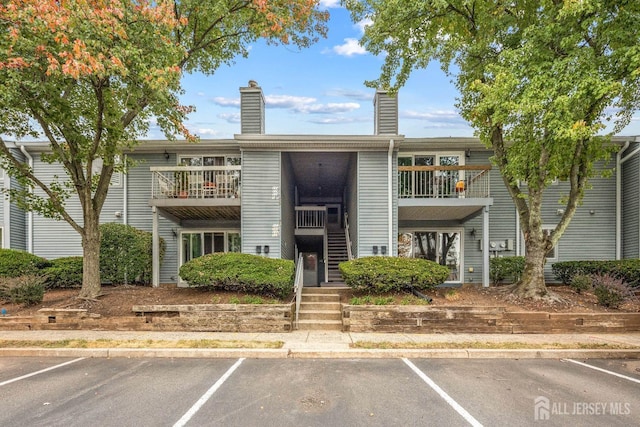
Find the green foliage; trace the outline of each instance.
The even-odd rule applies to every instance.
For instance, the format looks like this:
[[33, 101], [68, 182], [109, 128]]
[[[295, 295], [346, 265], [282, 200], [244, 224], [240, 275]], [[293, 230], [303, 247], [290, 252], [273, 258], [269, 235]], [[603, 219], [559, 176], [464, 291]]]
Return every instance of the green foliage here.
[[450, 273], [449, 268], [428, 260], [413, 258], [387, 257], [365, 257], [341, 263], [339, 267], [346, 284], [356, 290], [375, 294], [405, 290], [409, 284], [419, 290], [430, 289], [445, 281]]
[[582, 291], [586, 291], [592, 288], [592, 278], [587, 275], [582, 274], [574, 276], [570, 285], [577, 293], [581, 293]]
[[50, 266], [43, 270], [47, 278], [46, 283], [47, 289], [58, 288], [79, 288], [82, 286], [83, 276], [83, 258], [80, 256], [75, 256], [71, 257], [63, 257], [52, 260]]
[[[343, 0], [354, 22], [370, 21], [360, 42], [371, 54], [385, 56], [379, 78], [366, 84], [372, 87], [396, 90], [404, 85], [414, 70], [422, 69], [435, 62], [452, 75], [460, 95], [457, 107], [482, 141], [493, 150], [493, 161], [499, 169], [518, 210], [529, 256], [542, 265], [545, 261], [542, 252], [555, 245], [569, 224], [594, 172], [595, 161], [608, 159], [611, 151], [610, 137], [624, 128], [640, 105], [640, 56], [638, 45], [640, 38], [640, 2], [626, 2], [623, 7], [617, 2], [600, 1], [510, 2], [490, 1], [486, 2]], [[562, 198], [565, 209], [554, 230], [547, 234], [542, 230], [541, 212], [544, 191], [556, 179], [569, 182]], [[536, 285], [544, 293], [544, 277], [540, 272], [538, 277], [530, 276], [527, 285]]]
[[599, 304], [606, 307], [614, 308], [618, 308], [620, 304], [633, 295], [631, 288], [621, 279], [610, 275], [594, 274], [592, 277], [593, 288]]
[[623, 260], [597, 261], [575, 261], [557, 262], [552, 265], [552, 271], [557, 279], [567, 285], [571, 285], [574, 277], [580, 275], [591, 275], [595, 274], [606, 275], [621, 279], [633, 288], [640, 288], [640, 259], [627, 259]]
[[46, 277], [34, 274], [27, 274], [16, 277], [7, 277], [0, 279], [0, 299], [15, 304], [26, 306], [38, 304], [42, 302], [44, 297]]
[[232, 304], [278, 304], [280, 301], [276, 299], [266, 299], [258, 295], [244, 295], [240, 298], [236, 296], [229, 297], [229, 303]]
[[213, 289], [220, 289], [236, 291], [272, 297], [287, 298], [293, 291], [295, 268], [293, 261], [261, 257], [256, 255], [237, 253], [215, 253], [193, 259], [182, 265], [179, 272], [181, 278], [193, 287], [203, 287]]
[[525, 268], [525, 258], [521, 256], [513, 256], [509, 257], [490, 258], [490, 270], [489, 274], [494, 285], [497, 285], [504, 280], [508, 280], [511, 283], [515, 283], [519, 281]]
[[29, 253], [22, 251], [10, 249], [0, 249], [0, 277], [17, 277], [27, 275], [39, 274], [40, 270], [48, 266], [50, 262], [45, 259]]
[[[128, 225], [113, 223], [107, 223], [100, 226], [101, 237], [100, 244], [100, 267], [102, 280], [118, 284], [135, 283], [146, 284], [151, 283], [152, 267], [152, 233], [140, 230]], [[164, 239], [160, 238], [160, 260], [164, 259], [165, 247]]]

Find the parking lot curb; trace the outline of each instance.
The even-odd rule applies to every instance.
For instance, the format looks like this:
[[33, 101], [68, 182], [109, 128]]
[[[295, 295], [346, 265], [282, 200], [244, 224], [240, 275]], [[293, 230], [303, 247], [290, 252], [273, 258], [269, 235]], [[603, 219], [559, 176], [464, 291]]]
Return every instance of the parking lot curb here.
[[344, 359], [389, 358], [425, 358], [514, 359], [557, 359], [566, 358], [589, 359], [640, 359], [640, 350], [559, 349], [404, 349], [364, 349], [328, 350], [300, 349], [296, 350], [280, 349], [201, 349], [151, 348], [115, 348], [95, 349], [73, 348], [58, 349], [40, 348], [2, 348], [0, 352], [0, 357], [76, 357], [99, 358], [231, 358], [317, 359], [321, 358]]

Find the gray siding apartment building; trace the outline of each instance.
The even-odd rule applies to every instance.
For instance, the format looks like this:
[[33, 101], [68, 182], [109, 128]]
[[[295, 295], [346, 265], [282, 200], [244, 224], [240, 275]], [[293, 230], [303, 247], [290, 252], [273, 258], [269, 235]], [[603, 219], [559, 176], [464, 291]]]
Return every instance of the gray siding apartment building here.
[[[346, 259], [369, 256], [402, 256], [427, 258], [451, 267], [450, 282], [489, 284], [488, 265], [490, 256], [524, 255], [524, 246], [516, 211], [497, 169], [491, 167], [491, 152], [475, 138], [406, 138], [398, 132], [398, 99], [378, 90], [374, 99], [374, 131], [372, 135], [265, 135], [265, 105], [262, 89], [252, 81], [248, 87], [241, 87], [241, 132], [232, 139], [204, 140], [197, 144], [162, 141], [144, 141], [122, 159], [133, 164], [128, 173], [114, 176], [100, 221], [123, 223], [151, 232], [165, 240], [168, 249], [161, 265], [157, 256], [153, 283], [179, 283], [178, 269], [184, 262], [207, 253], [239, 251], [268, 257], [303, 260], [305, 285], [312, 286], [339, 281], [338, 264]], [[549, 270], [552, 262], [570, 260], [640, 258], [640, 137], [614, 137], [619, 152], [609, 164], [599, 166], [615, 170], [610, 178], [596, 177], [557, 248], [549, 254], [548, 279], [553, 280]], [[49, 259], [82, 254], [79, 236], [64, 222], [54, 221], [33, 213], [22, 211], [5, 199], [0, 201], [0, 241], [2, 247], [26, 250]], [[49, 148], [47, 142], [17, 144], [13, 147], [44, 181], [63, 174], [61, 167], [41, 161], [41, 154]], [[542, 220], [552, 228], [563, 213], [558, 202], [568, 185], [560, 181], [548, 190]], [[6, 189], [18, 185], [10, 176], [3, 174], [0, 182]], [[68, 207], [74, 217], [81, 218], [80, 207], [72, 204]]]

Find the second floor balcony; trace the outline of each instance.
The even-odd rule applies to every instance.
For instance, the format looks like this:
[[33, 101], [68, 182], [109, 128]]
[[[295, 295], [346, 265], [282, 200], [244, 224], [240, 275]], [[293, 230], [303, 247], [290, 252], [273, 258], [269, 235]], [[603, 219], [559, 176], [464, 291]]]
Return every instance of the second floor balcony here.
[[200, 199], [239, 198], [241, 193], [241, 166], [178, 166], [174, 167], [151, 167], [152, 176], [152, 199], [169, 199], [173, 198], [188, 199]]
[[490, 165], [481, 166], [398, 166], [398, 198], [485, 198], [490, 197], [489, 173], [491, 169]]
[[151, 167], [152, 179], [152, 184], [150, 205], [158, 207], [178, 219], [197, 219], [236, 220], [240, 219], [241, 178], [241, 166], [174, 166], [170, 167]]
[[490, 165], [466, 166], [398, 166], [398, 208], [399, 220], [463, 221], [479, 213], [482, 208], [493, 203], [490, 192]]

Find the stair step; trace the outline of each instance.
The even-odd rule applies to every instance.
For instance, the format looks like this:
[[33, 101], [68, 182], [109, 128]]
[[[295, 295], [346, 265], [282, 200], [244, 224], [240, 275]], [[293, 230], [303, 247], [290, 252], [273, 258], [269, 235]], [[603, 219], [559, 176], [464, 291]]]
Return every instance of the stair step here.
[[335, 330], [342, 331], [342, 321], [334, 320], [324, 320], [320, 321], [312, 320], [299, 320], [298, 325], [299, 330]]
[[303, 296], [302, 301], [307, 302], [340, 302], [340, 294], [307, 294]]
[[299, 313], [299, 320], [313, 320], [318, 321], [331, 320], [342, 321], [342, 315], [341, 311], [329, 310], [303, 310], [301, 309]]
[[319, 310], [323, 311], [327, 310], [332, 311], [341, 311], [341, 302], [314, 302], [302, 301], [300, 305], [300, 310]]

